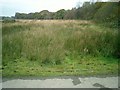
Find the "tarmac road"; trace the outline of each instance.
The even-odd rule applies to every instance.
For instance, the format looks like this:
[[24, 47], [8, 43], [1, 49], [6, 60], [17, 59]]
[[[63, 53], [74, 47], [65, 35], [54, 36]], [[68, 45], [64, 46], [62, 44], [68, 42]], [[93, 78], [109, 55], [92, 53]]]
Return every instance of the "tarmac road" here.
[[109, 89], [110, 88], [118, 88], [119, 87], [118, 82], [118, 78], [117, 76], [113, 77], [79, 77], [75, 76], [71, 77], [69, 76], [65, 76], [67, 77], [60, 77], [44, 78], [22, 78], [16, 79], [18, 78], [10, 79], [6, 79], [4, 78], [2, 82], [2, 88], [107, 88], [109, 88], [108, 89], [108, 90], [112, 90], [113, 89]]

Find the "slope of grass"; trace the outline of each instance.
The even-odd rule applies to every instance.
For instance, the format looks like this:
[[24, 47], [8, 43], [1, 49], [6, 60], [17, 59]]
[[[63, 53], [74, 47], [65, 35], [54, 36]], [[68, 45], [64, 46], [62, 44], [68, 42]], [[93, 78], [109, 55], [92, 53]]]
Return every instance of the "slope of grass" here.
[[40, 62], [35, 61], [31, 61], [24, 58], [16, 59], [15, 61], [7, 63], [3, 68], [4, 68], [3, 71], [3, 76], [6, 77], [11, 77], [15, 76], [13, 77], [26, 76], [49, 76], [72, 75], [88, 76], [101, 75], [117, 75], [118, 73], [118, 60], [113, 58], [98, 57], [94, 57], [89, 56], [85, 57], [76, 59], [71, 59], [68, 57], [66, 57], [65, 62], [63, 64], [55, 65], [47, 64], [47, 65], [39, 63]]
[[3, 63], [3, 76], [35, 76], [68, 75], [88, 75], [113, 74], [117, 74], [118, 66], [117, 67], [118, 60], [114, 55], [116, 50], [117, 50], [116, 44], [117, 40], [117, 30], [113, 30], [109, 28], [97, 26], [97, 25], [89, 21], [85, 21], [65, 20], [50, 20], [36, 21], [32, 20], [24, 21], [26, 20], [22, 20], [14, 23], [3, 23], [2, 33], [3, 35], [2, 51]]

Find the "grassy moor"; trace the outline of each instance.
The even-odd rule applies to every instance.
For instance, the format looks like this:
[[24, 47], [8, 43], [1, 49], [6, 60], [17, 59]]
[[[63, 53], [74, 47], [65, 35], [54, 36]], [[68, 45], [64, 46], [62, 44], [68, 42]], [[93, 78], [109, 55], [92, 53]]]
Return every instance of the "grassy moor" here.
[[3, 60], [2, 61], [2, 65], [3, 77], [9, 77], [16, 76], [14, 77], [25, 76], [50, 76], [71, 75], [89, 76], [96, 75], [117, 75], [118, 71], [118, 58], [116, 57], [118, 32], [117, 28], [111, 28], [98, 25], [91, 21], [81, 20], [16, 20], [16, 22], [3, 23], [2, 26], [2, 56]]

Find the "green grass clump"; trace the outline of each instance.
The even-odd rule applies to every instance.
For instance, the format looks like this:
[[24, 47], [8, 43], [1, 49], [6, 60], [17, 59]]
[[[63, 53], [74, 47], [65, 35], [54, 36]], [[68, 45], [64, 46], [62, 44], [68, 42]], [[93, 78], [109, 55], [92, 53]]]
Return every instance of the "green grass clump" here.
[[[14, 23], [3, 23], [2, 34], [3, 34], [2, 41], [2, 45], [3, 51], [2, 49], [3, 67], [3, 76], [27, 76], [25, 75], [39, 76], [60, 75], [86, 75], [107, 74], [113, 74], [117, 73], [118, 67], [117, 68], [117, 63], [118, 59], [115, 57], [115, 53], [117, 49], [117, 30], [112, 30], [111, 28], [105, 27], [101, 27], [89, 21], [85, 21], [65, 20], [52, 20], [46, 21], [48, 20], [38, 21], [26, 21], [22, 20], [24, 21], [18, 21]], [[103, 66], [104, 70], [99, 67]]]

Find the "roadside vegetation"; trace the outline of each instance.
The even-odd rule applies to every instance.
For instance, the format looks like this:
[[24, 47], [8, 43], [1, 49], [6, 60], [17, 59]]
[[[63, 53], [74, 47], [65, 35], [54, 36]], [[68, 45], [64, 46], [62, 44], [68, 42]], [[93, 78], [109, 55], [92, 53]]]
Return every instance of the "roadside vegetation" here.
[[8, 77], [17, 76], [15, 77], [24, 76], [48, 76], [69, 75], [79, 75], [83, 76], [102, 75], [117, 75], [118, 73], [118, 62], [119, 58], [116, 57], [116, 51], [118, 50], [117, 45], [118, 40], [117, 38], [118, 30], [115, 28], [102, 27], [98, 25], [91, 21], [79, 20], [19, 20], [14, 23], [3, 23], [2, 30], [2, 54], [3, 62], [2, 60], [3, 65], [2, 67], [3, 73], [3, 77]]
[[78, 6], [70, 10], [66, 10], [62, 9], [55, 12], [49, 12], [48, 10], [44, 10], [40, 12], [26, 14], [17, 12], [14, 17], [2, 17], [2, 60], [2, 65], [3, 77], [8, 77], [17, 76], [15, 77], [24, 76], [49, 76], [72, 75], [86, 76], [101, 75], [118, 75], [118, 65], [120, 58], [120, 48], [119, 29], [118, 31], [119, 25], [119, 19], [118, 14], [120, 13], [119, 9], [120, 5], [119, 2], [96, 2], [94, 3], [86, 2], [80, 7], [78, 2]]

